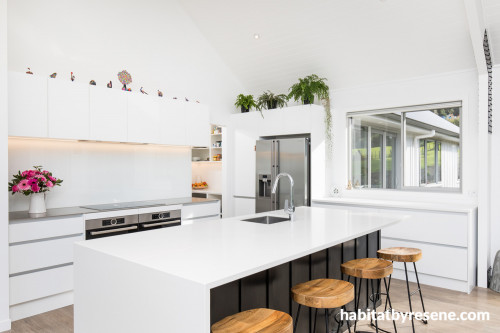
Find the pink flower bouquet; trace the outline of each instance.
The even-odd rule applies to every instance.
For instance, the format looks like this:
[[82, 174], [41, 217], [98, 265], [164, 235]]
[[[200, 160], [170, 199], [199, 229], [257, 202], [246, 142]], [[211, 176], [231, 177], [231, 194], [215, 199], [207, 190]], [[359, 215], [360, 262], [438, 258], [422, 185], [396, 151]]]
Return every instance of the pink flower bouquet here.
[[36, 193], [41, 193], [49, 191], [52, 187], [56, 186], [60, 186], [63, 181], [52, 176], [52, 173], [46, 170], [42, 170], [42, 166], [34, 166], [34, 169], [32, 170], [19, 171], [18, 174], [14, 175], [12, 180], [9, 184], [9, 190], [13, 194], [17, 193], [21, 193], [27, 196]]

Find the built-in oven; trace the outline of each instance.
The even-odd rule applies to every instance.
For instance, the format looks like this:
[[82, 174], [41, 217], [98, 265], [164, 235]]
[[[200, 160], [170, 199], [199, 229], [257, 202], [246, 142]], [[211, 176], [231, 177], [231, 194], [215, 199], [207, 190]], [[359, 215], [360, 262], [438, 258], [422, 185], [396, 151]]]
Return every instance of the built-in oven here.
[[163, 211], [148, 213], [139, 214], [139, 231], [144, 231], [156, 229], [176, 226], [181, 225], [181, 210], [179, 209], [177, 210], [173, 210]]
[[136, 232], [139, 231], [139, 223], [138, 215], [129, 215], [127, 216], [109, 217], [105, 218], [88, 220], [85, 221], [86, 233], [86, 239], [93, 239], [117, 235]]

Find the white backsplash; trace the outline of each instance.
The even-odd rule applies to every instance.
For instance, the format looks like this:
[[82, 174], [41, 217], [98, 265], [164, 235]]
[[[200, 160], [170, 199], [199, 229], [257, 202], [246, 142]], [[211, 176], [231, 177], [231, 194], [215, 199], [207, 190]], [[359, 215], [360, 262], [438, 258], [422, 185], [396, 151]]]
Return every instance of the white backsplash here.
[[[55, 177], [63, 179], [62, 185], [47, 193], [47, 208], [65, 207], [107, 203], [182, 197], [191, 197], [191, 153], [189, 148], [148, 145], [138, 145], [65, 141], [9, 138], [9, 178], [19, 170], [29, 169], [36, 165], [42, 165], [44, 169], [51, 171]], [[28, 210], [29, 198], [19, 194], [9, 197], [9, 211]]]

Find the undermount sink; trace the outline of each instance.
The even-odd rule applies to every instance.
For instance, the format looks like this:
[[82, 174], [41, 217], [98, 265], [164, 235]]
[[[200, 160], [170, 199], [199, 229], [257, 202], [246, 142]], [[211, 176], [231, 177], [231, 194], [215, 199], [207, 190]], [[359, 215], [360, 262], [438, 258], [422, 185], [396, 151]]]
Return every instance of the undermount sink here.
[[260, 217], [259, 217], [247, 219], [242, 220], [242, 221], [258, 223], [265, 224], [272, 224], [287, 221], [289, 221], [289, 218], [280, 217], [270, 216], [262, 216]]

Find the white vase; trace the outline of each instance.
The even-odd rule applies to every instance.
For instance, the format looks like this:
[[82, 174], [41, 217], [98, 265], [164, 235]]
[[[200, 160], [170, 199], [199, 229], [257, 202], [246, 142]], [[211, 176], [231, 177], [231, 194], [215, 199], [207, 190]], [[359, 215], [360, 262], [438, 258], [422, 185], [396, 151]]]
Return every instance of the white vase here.
[[45, 197], [45, 193], [34, 193], [30, 195], [30, 201], [29, 214], [41, 214], [46, 213]]

